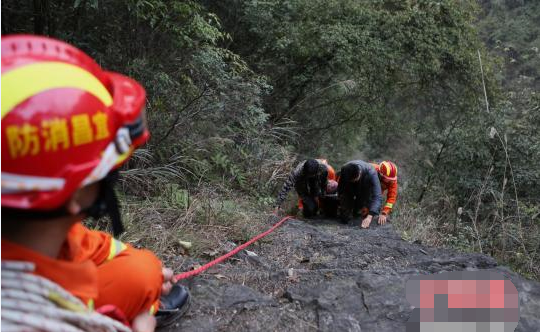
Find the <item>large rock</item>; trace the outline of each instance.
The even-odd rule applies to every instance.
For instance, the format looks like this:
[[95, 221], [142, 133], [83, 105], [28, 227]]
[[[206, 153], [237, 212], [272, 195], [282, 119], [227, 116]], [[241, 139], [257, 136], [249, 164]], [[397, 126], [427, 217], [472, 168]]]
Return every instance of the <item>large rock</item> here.
[[498, 267], [494, 259], [486, 255], [459, 253], [451, 250], [431, 248], [403, 241], [389, 225], [373, 227], [367, 230], [323, 220], [305, 222], [291, 220], [259, 244], [255, 244], [250, 248], [257, 256], [242, 254], [239, 260], [232, 260], [205, 274], [187, 281], [192, 292], [192, 306], [186, 317], [167, 331], [404, 331], [413, 308], [407, 301], [405, 295], [405, 283], [412, 275], [451, 271], [487, 269], [503, 273], [511, 279], [519, 293], [521, 318], [516, 331], [540, 331], [540, 284], [523, 278], [503, 267]]

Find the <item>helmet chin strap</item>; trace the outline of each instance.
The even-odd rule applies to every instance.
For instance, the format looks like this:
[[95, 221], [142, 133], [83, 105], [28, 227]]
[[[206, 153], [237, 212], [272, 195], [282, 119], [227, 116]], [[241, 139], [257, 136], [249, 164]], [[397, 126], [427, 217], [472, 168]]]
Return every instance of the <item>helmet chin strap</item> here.
[[107, 175], [104, 179], [100, 181], [100, 191], [97, 199], [91, 206], [83, 210], [82, 212], [96, 220], [106, 215], [108, 215], [112, 223], [112, 227], [113, 235], [116, 237], [124, 232], [124, 228], [121, 220], [120, 207], [114, 188], [115, 183], [118, 181], [119, 176], [118, 171], [113, 171]]

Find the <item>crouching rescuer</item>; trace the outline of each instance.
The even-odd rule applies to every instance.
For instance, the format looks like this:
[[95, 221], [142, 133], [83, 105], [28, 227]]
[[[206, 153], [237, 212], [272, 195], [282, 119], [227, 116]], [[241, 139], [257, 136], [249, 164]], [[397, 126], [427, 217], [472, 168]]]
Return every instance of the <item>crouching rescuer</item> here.
[[371, 223], [373, 218], [379, 215], [382, 203], [382, 197], [381, 188], [377, 172], [370, 164], [360, 160], [355, 160], [347, 163], [341, 168], [338, 189], [338, 194], [340, 205], [339, 210], [340, 217], [343, 223], [348, 222], [351, 216], [360, 216], [362, 207], [367, 207], [365, 215], [362, 215], [361, 228], [368, 228]]
[[323, 159], [309, 159], [299, 163], [295, 169], [291, 173], [280, 191], [276, 200], [276, 212], [280, 209], [282, 204], [286, 198], [289, 191], [294, 187], [300, 199], [299, 205], [303, 212], [304, 217], [309, 218], [316, 216], [319, 210], [320, 201], [326, 194], [329, 178], [334, 181], [335, 175], [333, 168]]
[[382, 211], [379, 217], [379, 224], [385, 224], [389, 215], [390, 215], [395, 203], [396, 203], [398, 190], [397, 171], [398, 173], [397, 166], [393, 162], [389, 161], [384, 161], [379, 164], [373, 163], [371, 164], [376, 170], [378, 174], [380, 181], [381, 189], [382, 193], [386, 192], [386, 201], [382, 209]]
[[144, 115], [145, 91], [136, 81], [116, 73], [105, 71], [83, 52], [65, 43], [44, 37], [21, 35], [2, 37], [2, 122], [2, 180], [1, 184], [2, 226], [2, 328], [14, 331], [153, 331], [158, 317], [158, 324], [177, 317], [187, 308], [189, 294], [186, 288], [173, 282], [173, 272], [163, 267], [159, 259], [150, 251], [136, 249], [107, 233], [88, 229], [81, 222], [82, 218], [109, 215], [116, 237], [123, 231], [118, 203], [113, 187], [117, 177], [117, 168], [127, 160], [135, 149], [146, 142], [149, 136]]

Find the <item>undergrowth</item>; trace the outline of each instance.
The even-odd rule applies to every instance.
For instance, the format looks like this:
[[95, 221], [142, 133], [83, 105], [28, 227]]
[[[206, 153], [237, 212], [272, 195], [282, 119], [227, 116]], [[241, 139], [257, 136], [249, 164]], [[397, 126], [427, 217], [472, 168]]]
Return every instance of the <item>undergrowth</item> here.
[[483, 214], [475, 221], [474, 206], [455, 207], [450, 205], [440, 208], [446, 204], [439, 202], [438, 207], [426, 205], [420, 206], [404, 199], [393, 216], [393, 224], [401, 234], [404, 240], [435, 247], [452, 248], [462, 252], [479, 252], [490, 255], [496, 259], [500, 265], [508, 265], [515, 271], [531, 279], [540, 280], [540, 240], [538, 236], [540, 232], [540, 225], [538, 221], [539, 211], [535, 206], [523, 206], [519, 220], [516, 215], [505, 216], [501, 218], [501, 211], [491, 210], [491, 215]]
[[[175, 190], [174, 185], [160, 195], [155, 197], [142, 198], [134, 196], [122, 196], [122, 217], [126, 232], [119, 238], [123, 241], [127, 242], [138, 248], [144, 248], [152, 251], [165, 262], [169, 262], [180, 256], [199, 257], [207, 256], [228, 242], [239, 244], [245, 242], [260, 232], [266, 225], [269, 215], [270, 207], [246, 197], [240, 197], [236, 194], [231, 192], [218, 193], [214, 190], [209, 188], [198, 188], [198, 192], [191, 194], [187, 191], [182, 189]], [[92, 227], [103, 230], [108, 228], [107, 220], [103, 219], [97, 223], [90, 222]]]

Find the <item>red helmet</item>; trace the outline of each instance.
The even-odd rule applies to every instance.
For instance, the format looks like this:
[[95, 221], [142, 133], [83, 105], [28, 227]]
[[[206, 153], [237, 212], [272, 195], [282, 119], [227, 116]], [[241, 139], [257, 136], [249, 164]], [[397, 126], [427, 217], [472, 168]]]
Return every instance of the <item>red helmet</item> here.
[[144, 115], [145, 91], [141, 85], [129, 78], [116, 73], [103, 71], [98, 64], [80, 50], [66, 43], [45, 37], [25, 35], [3, 36], [1, 41], [2, 87], [1, 114], [2, 152], [1, 206], [20, 209], [52, 210], [64, 204], [78, 188], [103, 179], [110, 171], [118, 167], [130, 156], [134, 149], [146, 142], [149, 136]]
[[397, 180], [397, 166], [393, 163], [389, 161], [384, 161], [379, 164], [378, 172], [385, 180], [392, 181], [393, 181]]

